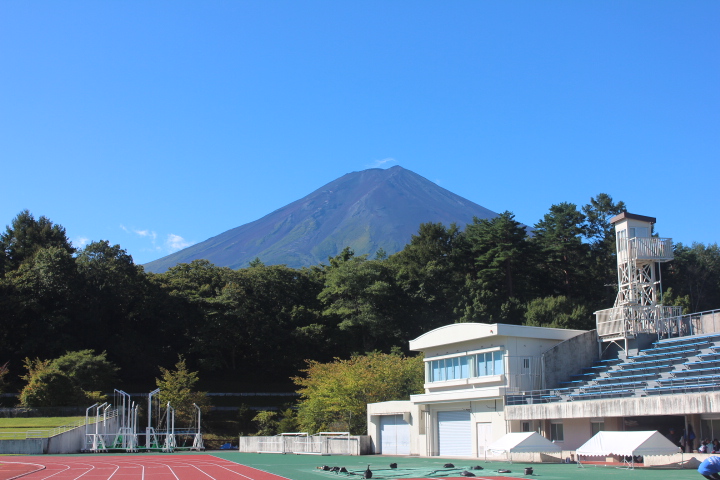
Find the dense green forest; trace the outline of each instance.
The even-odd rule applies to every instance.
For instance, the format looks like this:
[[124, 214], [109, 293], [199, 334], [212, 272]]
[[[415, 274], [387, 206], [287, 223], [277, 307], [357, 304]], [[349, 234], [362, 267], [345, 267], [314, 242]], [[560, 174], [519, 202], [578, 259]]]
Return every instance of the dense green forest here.
[[[215, 385], [257, 384], [285, 383], [311, 361], [322, 362], [371, 351], [390, 352], [395, 346], [406, 350], [409, 340], [440, 326], [455, 322], [494, 322], [587, 329], [594, 328], [593, 311], [613, 306], [616, 291], [615, 242], [609, 219], [626, 208], [605, 194], [599, 194], [582, 207], [567, 202], [551, 206], [547, 214], [528, 231], [509, 211], [491, 220], [477, 220], [466, 226], [423, 223], [404, 250], [390, 256], [379, 250], [373, 258], [355, 256], [349, 248], [323, 264], [299, 270], [255, 261], [247, 268], [236, 270], [218, 267], [201, 260], [175, 266], [163, 274], [145, 273], [120, 246], [98, 241], [76, 250], [61, 226], [24, 210], [13, 219], [0, 238], [0, 366], [9, 361], [6, 379], [17, 392], [25, 358], [53, 359], [68, 351], [88, 349], [107, 353], [107, 358], [120, 368], [118, 375], [123, 384], [152, 386], [161, 366], [173, 366], [181, 353], [203, 378], [216, 381]], [[720, 307], [720, 251], [717, 244], [675, 245], [675, 260], [661, 267], [666, 304], [681, 305], [691, 312]]]

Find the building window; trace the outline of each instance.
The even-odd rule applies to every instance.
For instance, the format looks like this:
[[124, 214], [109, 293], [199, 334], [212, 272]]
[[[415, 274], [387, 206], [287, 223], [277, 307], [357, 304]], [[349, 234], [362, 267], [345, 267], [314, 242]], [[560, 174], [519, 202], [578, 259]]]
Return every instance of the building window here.
[[629, 230], [629, 234], [630, 238], [637, 238], [635, 237], [645, 238], [649, 237], [649, 232], [647, 227], [630, 227]]
[[431, 361], [431, 377], [430, 381], [433, 382], [451, 380], [464, 379], [470, 377], [468, 356], [463, 357], [456, 357], [443, 359], [439, 360]]
[[551, 441], [558, 442], [564, 442], [564, 437], [563, 424], [561, 423], [551, 423]]
[[597, 434], [598, 432], [603, 431], [605, 430], [604, 426], [604, 422], [591, 422], [591, 435], [593, 436]]
[[522, 432], [531, 432], [531, 423], [529, 422], [522, 422]]
[[500, 375], [504, 373], [504, 367], [503, 356], [502, 352], [498, 351], [494, 352], [493, 351], [494, 371], [494, 375]]
[[503, 354], [500, 350], [495, 352], [490, 352], [476, 355], [477, 375], [479, 377], [491, 375], [502, 375], [504, 372]]
[[429, 361], [430, 365], [429, 371], [430, 377], [429, 382], [434, 382], [464, 379], [494, 375], [500, 375], [504, 373], [504, 356], [502, 351], [497, 351], [465, 356], [461, 356]]

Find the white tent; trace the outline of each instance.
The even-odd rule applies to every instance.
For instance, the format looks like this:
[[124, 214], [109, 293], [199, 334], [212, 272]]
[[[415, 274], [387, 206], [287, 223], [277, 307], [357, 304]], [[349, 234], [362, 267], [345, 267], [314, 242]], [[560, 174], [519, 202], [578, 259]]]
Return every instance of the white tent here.
[[670, 455], [680, 452], [680, 448], [657, 431], [601, 431], [576, 450], [579, 462], [581, 456], [600, 456], [617, 455], [625, 457], [632, 457], [631, 466], [634, 466], [634, 456]]
[[561, 453], [561, 448], [544, 437], [535, 432], [518, 432], [514, 433], [509, 433], [499, 439], [485, 448], [485, 456], [487, 460], [487, 452], [489, 451], [496, 455], [506, 453], [510, 462], [512, 453]]

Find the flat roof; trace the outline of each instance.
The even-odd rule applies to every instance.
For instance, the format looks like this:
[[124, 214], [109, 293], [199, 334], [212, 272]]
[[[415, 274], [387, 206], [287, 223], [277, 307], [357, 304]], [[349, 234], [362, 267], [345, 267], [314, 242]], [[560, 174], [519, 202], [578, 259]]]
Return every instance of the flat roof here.
[[472, 340], [501, 336], [559, 340], [561, 341], [569, 339], [586, 332], [585, 330], [577, 330], [542, 327], [513, 325], [498, 323], [494, 324], [474, 323], [456, 323], [437, 328], [410, 341], [409, 346], [411, 351], [422, 351], [429, 348], [465, 342]]
[[656, 223], [656, 218], [652, 217], [635, 214], [630, 213], [626, 212], [622, 212], [611, 219], [609, 223], [613, 224], [625, 219], [630, 219], [647, 222], [652, 223]]

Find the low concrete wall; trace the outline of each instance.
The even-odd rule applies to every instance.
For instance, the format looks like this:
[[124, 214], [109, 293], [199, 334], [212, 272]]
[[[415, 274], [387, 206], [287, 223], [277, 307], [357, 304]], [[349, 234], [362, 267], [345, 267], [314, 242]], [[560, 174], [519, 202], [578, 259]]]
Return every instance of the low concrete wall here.
[[238, 451], [242, 452], [253, 453], [259, 452], [264, 453], [287, 453], [333, 455], [367, 455], [372, 454], [371, 440], [369, 436], [335, 437], [324, 436], [320, 437], [269, 436], [247, 436], [239, 437]]
[[85, 427], [84, 425], [58, 435], [49, 438], [47, 448], [45, 453], [52, 454], [58, 454], [77, 453], [84, 449], [85, 439]]
[[13, 440], [0, 440], [0, 454], [18, 454], [37, 455], [46, 453], [48, 441], [48, 438], [37, 438], [35, 439]]
[[512, 453], [508, 458], [508, 454], [494, 455], [487, 454], [489, 455], [480, 459], [484, 460], [487, 459], [487, 461], [506, 461], [510, 460], [514, 463], [562, 463], [564, 459], [561, 453], [550, 453], [528, 452], [522, 453]]

